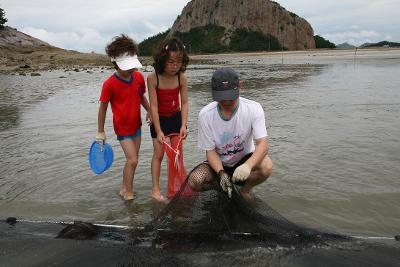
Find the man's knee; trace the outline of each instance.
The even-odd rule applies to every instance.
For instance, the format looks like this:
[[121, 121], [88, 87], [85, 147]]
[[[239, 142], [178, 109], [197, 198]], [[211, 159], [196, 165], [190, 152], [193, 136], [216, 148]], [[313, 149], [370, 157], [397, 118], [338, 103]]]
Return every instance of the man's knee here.
[[189, 176], [188, 179], [188, 184], [193, 191], [202, 191], [200, 190], [201, 188], [201, 182], [199, 180], [195, 179], [194, 178], [193, 176]]
[[256, 169], [257, 176], [259, 176], [258, 178], [264, 181], [265, 180], [271, 175], [272, 171], [273, 164], [271, 159], [270, 159], [268, 155], [262, 160], [262, 161]]
[[189, 175], [188, 179], [188, 183], [191, 189], [195, 191], [201, 191], [208, 190], [210, 186], [210, 184], [213, 180], [213, 173], [209, 165], [205, 163], [203, 163], [196, 167]]
[[268, 155], [264, 158], [263, 163], [264, 163], [263, 166], [263, 176], [265, 176], [267, 178], [271, 175], [272, 171], [273, 165], [272, 161]]

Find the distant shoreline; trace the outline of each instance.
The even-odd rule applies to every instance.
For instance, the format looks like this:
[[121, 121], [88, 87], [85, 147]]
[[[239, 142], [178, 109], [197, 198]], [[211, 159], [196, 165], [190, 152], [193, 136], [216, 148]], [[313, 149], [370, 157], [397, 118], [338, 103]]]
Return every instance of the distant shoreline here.
[[205, 57], [214, 57], [217, 55], [229, 56], [230, 55], [255, 55], [253, 56], [261, 55], [265, 56], [266, 55], [277, 56], [277, 55], [281, 56], [282, 54], [287, 55], [306, 55], [311, 53], [320, 54], [325, 54], [334, 52], [335, 53], [340, 52], [347, 53], [352, 52], [353, 54], [356, 50], [358, 54], [364, 51], [389, 51], [393, 50], [400, 51], [400, 48], [335, 48], [333, 49], [313, 49], [307, 50], [285, 51], [268, 51], [246, 52], [236, 52], [228, 53], [212, 54], [208, 54], [190, 55], [190, 58], [201, 59]]
[[[113, 68], [107, 56], [102, 54], [90, 53], [85, 53], [57, 48], [13, 47], [3, 47], [0, 47], [0, 73], [4, 74], [17, 73], [28, 73], [60, 69], [75, 69], [106, 68]], [[280, 56], [309, 55], [328, 55], [333, 53], [338, 54], [355, 54], [359, 55], [365, 52], [382, 52], [395, 50], [399, 52], [400, 48], [365, 48], [337, 49], [318, 49], [294, 51], [272, 51], [250, 52], [238, 52], [215, 54], [198, 54], [190, 55], [192, 62], [199, 62], [217, 59], [220, 56], [238, 56], [242, 55], [251, 56], [269, 56], [273, 57]], [[151, 57], [146, 56], [140, 58], [144, 66], [149, 66], [153, 62]]]

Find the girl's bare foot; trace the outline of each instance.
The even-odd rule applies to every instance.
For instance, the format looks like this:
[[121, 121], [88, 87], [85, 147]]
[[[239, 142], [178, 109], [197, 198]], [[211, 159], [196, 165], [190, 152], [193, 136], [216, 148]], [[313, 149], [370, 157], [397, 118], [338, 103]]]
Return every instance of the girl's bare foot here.
[[163, 203], [167, 202], [167, 199], [163, 196], [159, 190], [152, 190], [152, 195], [151, 195], [153, 199], [159, 202]]
[[126, 194], [126, 189], [123, 183], [123, 181], [120, 188], [119, 194], [121, 198], [124, 198], [125, 192]]
[[134, 200], [136, 197], [134, 193], [132, 192], [125, 192], [123, 195], [123, 199], [127, 201], [132, 200]]

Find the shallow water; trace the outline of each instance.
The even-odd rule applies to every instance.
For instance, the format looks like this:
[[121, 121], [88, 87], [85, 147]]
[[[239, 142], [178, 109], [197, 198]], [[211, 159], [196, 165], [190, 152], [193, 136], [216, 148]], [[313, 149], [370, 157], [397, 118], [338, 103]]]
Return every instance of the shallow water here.
[[[274, 164], [274, 172], [267, 182], [254, 189], [254, 195], [295, 223], [350, 235], [391, 236], [400, 233], [400, 56], [400, 50], [374, 51], [342, 52], [309, 52], [289, 54], [266, 54], [208, 56], [214, 61], [210, 64], [192, 65], [188, 69], [190, 108], [188, 127], [189, 135], [184, 145], [185, 165], [187, 171], [204, 159], [204, 153], [198, 150], [196, 144], [197, 113], [211, 100], [209, 89], [211, 74], [216, 67], [229, 66], [238, 71], [244, 83], [243, 96], [260, 102], [265, 110], [270, 143], [270, 154]], [[125, 203], [118, 196], [124, 157], [112, 128], [111, 115], [109, 110], [106, 125], [108, 141], [114, 148], [115, 160], [110, 170], [99, 176], [94, 175], [88, 167], [87, 152], [97, 130], [98, 99], [102, 83], [113, 72], [96, 68], [93, 73], [65, 71], [42, 72], [40, 77], [0, 75], [0, 219], [12, 216], [25, 220], [58, 221], [80, 220], [101, 223], [137, 226], [148, 222], [164, 207], [150, 199], [151, 186], [150, 165], [152, 146], [148, 127], [144, 125], [139, 165], [135, 175], [134, 187], [138, 197], [134, 202]], [[161, 188], [166, 189], [166, 168], [163, 164]]]

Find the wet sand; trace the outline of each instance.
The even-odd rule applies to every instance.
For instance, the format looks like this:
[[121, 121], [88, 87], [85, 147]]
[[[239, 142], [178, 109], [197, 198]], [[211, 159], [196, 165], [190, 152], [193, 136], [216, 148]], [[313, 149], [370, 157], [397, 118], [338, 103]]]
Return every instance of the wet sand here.
[[[56, 238], [57, 235], [66, 225], [42, 223], [37, 224], [21, 222], [11, 225], [2, 221], [0, 225], [0, 266], [145, 266], [216, 266], [224, 262], [232, 266], [240, 266], [248, 259], [251, 266], [252, 258], [248, 255], [244, 255], [242, 262], [232, 262], [232, 251], [211, 251], [212, 257], [207, 253], [200, 255], [195, 251], [191, 251], [172, 249], [167, 250], [155, 247], [150, 244], [144, 245], [131, 239], [131, 231], [114, 229], [106, 227], [101, 227], [101, 234], [93, 240], [77, 240]], [[313, 247], [300, 250], [286, 250], [282, 248], [272, 248], [268, 250], [273, 263], [279, 266], [388, 266], [400, 266], [400, 242], [380, 240], [376, 242], [367, 242], [361, 241], [350, 244], [343, 244], [332, 247]], [[257, 266], [264, 264], [268, 265], [268, 262], [258, 262]], [[236, 253], [243, 253], [248, 250], [241, 250]]]

